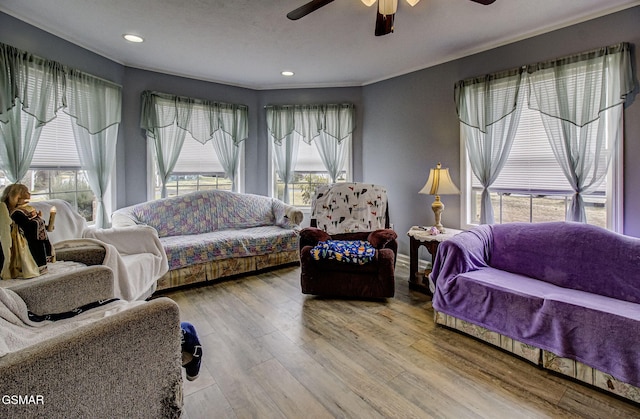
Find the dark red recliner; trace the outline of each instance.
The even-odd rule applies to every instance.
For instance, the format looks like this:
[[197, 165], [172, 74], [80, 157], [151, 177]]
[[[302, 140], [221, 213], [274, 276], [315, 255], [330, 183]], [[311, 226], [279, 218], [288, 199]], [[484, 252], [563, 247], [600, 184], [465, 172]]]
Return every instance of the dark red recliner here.
[[[397, 253], [397, 234], [390, 228], [386, 190], [382, 186], [360, 183], [339, 183], [318, 188], [312, 202], [311, 227], [301, 229], [300, 236], [301, 283], [302, 293], [322, 296], [373, 299], [393, 297], [395, 292], [394, 272]], [[315, 259], [313, 250], [316, 245], [327, 240], [357, 240], [368, 241], [375, 249], [375, 255], [372, 260], [362, 264], [348, 263], [334, 259]]]

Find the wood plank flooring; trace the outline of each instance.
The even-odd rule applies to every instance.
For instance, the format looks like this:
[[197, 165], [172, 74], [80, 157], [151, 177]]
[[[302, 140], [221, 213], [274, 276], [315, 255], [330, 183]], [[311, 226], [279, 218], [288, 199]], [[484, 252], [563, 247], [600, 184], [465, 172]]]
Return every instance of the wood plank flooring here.
[[185, 418], [559, 418], [623, 418], [640, 417], [639, 406], [552, 374], [489, 345], [434, 324], [430, 297], [408, 289], [408, 268], [398, 265], [396, 272], [396, 297], [385, 301], [338, 300], [317, 298], [300, 294], [299, 267], [293, 266], [210, 285], [164, 293], [180, 305], [182, 319], [195, 324], [203, 345], [204, 355], [200, 376], [194, 382], [184, 381]]

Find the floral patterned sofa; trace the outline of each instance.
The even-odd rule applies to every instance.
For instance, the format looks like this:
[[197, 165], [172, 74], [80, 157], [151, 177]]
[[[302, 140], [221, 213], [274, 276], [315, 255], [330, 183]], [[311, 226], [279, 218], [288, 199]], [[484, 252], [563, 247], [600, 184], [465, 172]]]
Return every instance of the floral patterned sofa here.
[[157, 290], [217, 279], [299, 261], [298, 250], [298, 235], [303, 216], [301, 211], [276, 199], [264, 196], [217, 190], [209, 190], [173, 197], [150, 201], [119, 209], [112, 214], [113, 227], [144, 224], [155, 228], [166, 253], [170, 270], [158, 281]]
[[497, 225], [482, 225], [453, 237], [440, 245], [430, 278], [435, 284], [433, 303], [436, 323], [457, 329], [513, 353], [547, 369], [563, 374], [636, 402], [640, 402], [640, 358], [636, 349], [640, 346], [640, 239], [617, 234], [599, 227], [571, 222], [517, 223]]

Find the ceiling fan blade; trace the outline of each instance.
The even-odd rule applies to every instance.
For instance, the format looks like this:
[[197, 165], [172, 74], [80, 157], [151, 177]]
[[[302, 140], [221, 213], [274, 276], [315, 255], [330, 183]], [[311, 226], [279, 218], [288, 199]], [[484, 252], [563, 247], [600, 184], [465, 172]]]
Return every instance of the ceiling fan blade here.
[[375, 36], [381, 36], [386, 35], [394, 31], [394, 21], [395, 13], [387, 15], [381, 14], [378, 9], [377, 13], [375, 29]]
[[495, 0], [470, 0], [484, 5], [489, 5], [495, 2]]
[[328, 4], [335, 0], [313, 0], [300, 7], [288, 13], [287, 16], [290, 20], [296, 20], [301, 18]]

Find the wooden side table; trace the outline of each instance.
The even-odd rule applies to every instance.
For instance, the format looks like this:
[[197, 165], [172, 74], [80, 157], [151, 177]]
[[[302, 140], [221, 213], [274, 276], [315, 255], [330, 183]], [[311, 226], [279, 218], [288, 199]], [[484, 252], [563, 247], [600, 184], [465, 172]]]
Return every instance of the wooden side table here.
[[424, 227], [414, 226], [406, 233], [410, 238], [410, 272], [409, 283], [410, 289], [412, 289], [431, 294], [427, 277], [431, 270], [423, 272], [418, 272], [418, 251], [420, 246], [424, 246], [432, 257], [432, 261], [436, 259], [437, 249], [440, 243], [462, 232], [461, 230], [446, 228], [445, 233], [441, 233], [436, 235], [431, 235]]

